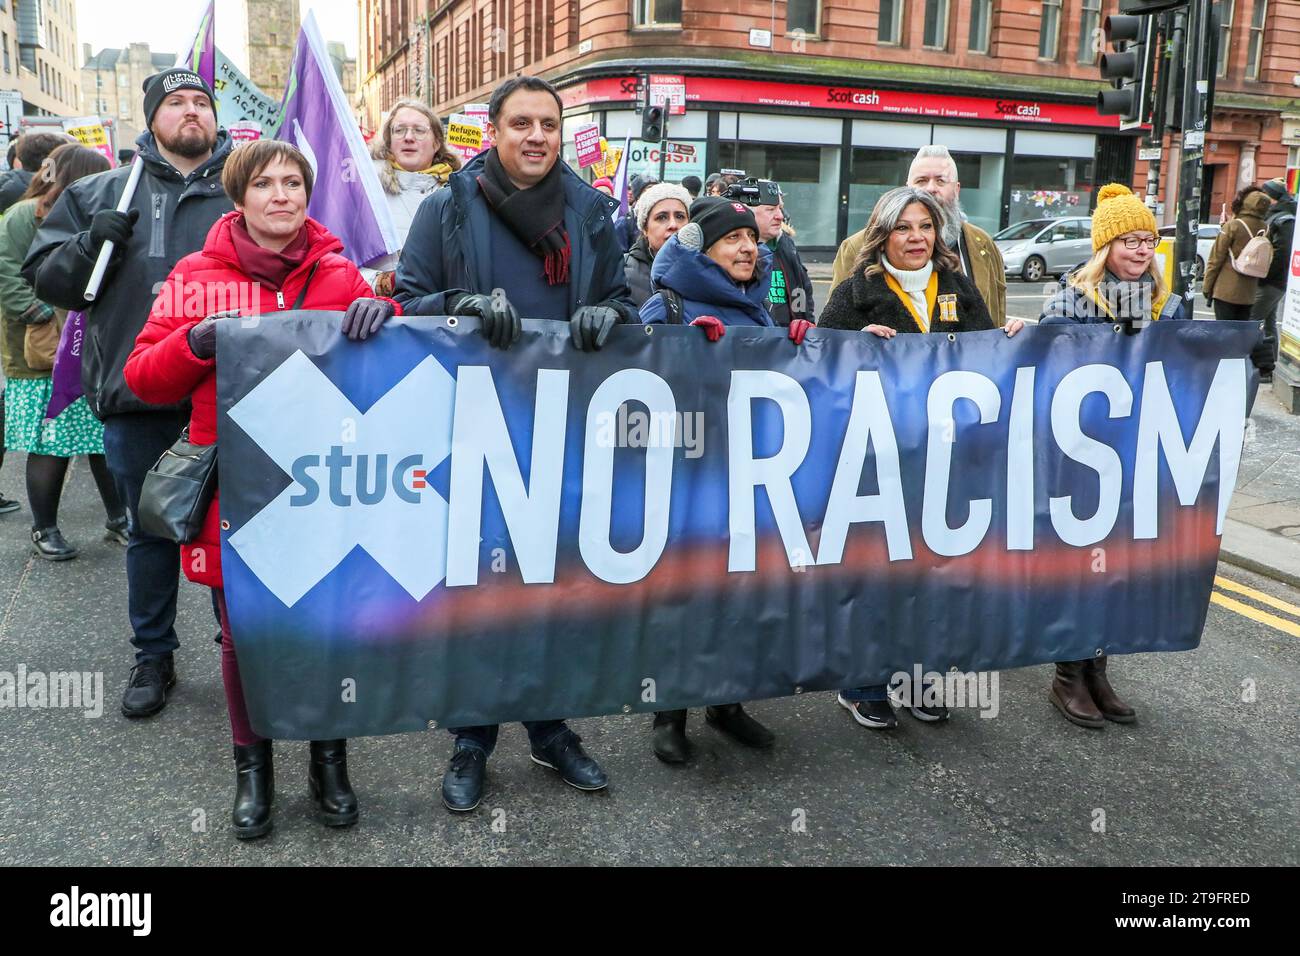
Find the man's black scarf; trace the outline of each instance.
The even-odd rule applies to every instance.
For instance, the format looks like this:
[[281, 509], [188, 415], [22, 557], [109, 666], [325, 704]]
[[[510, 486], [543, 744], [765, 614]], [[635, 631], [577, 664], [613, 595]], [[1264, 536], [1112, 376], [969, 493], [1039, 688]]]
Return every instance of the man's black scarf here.
[[519, 189], [510, 181], [498, 156], [497, 149], [487, 151], [484, 172], [476, 178], [488, 203], [509, 229], [535, 254], [543, 260], [545, 275], [550, 286], [569, 282], [570, 243], [565, 226], [565, 200], [559, 160], [541, 181], [531, 188]]

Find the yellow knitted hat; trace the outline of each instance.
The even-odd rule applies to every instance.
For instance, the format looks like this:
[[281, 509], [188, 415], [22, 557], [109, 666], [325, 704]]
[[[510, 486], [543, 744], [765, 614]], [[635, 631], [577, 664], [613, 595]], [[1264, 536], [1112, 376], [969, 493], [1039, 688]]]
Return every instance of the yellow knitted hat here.
[[1104, 185], [1098, 192], [1098, 202], [1092, 218], [1092, 245], [1095, 253], [1116, 238], [1129, 232], [1141, 230], [1157, 233], [1157, 223], [1150, 209], [1124, 185], [1116, 183]]

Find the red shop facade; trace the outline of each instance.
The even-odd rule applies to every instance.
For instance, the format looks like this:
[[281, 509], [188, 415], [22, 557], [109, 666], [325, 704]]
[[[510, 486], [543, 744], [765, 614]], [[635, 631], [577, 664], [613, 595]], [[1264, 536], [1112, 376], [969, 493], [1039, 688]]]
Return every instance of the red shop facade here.
[[[1011, 96], [989, 96], [777, 81], [740, 76], [695, 75], [684, 70], [686, 113], [669, 117], [666, 177], [670, 182], [727, 168], [778, 181], [787, 195], [786, 204], [804, 249], [832, 251], [844, 237], [862, 228], [880, 194], [904, 182], [915, 150], [930, 143], [946, 145], [957, 161], [967, 217], [990, 232], [1025, 219], [1074, 216], [1090, 212], [1096, 188], [1109, 181], [1132, 182], [1136, 136], [1119, 131], [1117, 118], [1098, 115], [1093, 104]], [[606, 64], [601, 75], [591, 75], [592, 67], [559, 84], [564, 103], [565, 155], [574, 165], [573, 130], [597, 122], [609, 143], [620, 147], [630, 135], [630, 172], [659, 175], [659, 144], [639, 141], [636, 80], [630, 69], [615, 76]]]

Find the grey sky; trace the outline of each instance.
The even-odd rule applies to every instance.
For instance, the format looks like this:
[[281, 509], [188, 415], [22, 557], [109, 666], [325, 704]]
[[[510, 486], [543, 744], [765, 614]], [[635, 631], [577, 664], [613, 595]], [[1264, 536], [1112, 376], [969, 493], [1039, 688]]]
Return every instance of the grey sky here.
[[[93, 53], [105, 47], [123, 47], [132, 42], [147, 42], [154, 52], [174, 52], [191, 39], [206, 0], [169, 0], [162, 6], [155, 0], [81, 0], [78, 4], [78, 44], [91, 43]], [[299, 0], [302, 13], [313, 10], [326, 41], [343, 41], [350, 55], [355, 56], [357, 51], [358, 7], [356, 0]], [[245, 9], [243, 0], [216, 0], [216, 44], [241, 68], [246, 68], [245, 31]], [[167, 10], [167, 17], [159, 16], [159, 9]]]

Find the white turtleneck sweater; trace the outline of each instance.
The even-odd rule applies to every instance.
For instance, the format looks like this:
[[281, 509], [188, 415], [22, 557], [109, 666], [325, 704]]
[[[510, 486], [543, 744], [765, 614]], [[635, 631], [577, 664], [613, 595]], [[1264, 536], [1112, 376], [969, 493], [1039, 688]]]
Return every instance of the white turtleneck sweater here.
[[933, 270], [933, 261], [927, 261], [924, 267], [918, 270], [900, 270], [891, 265], [886, 256], [881, 255], [881, 262], [889, 274], [893, 276], [903, 290], [912, 300], [919, 327], [928, 332], [930, 317], [925, 292]]

